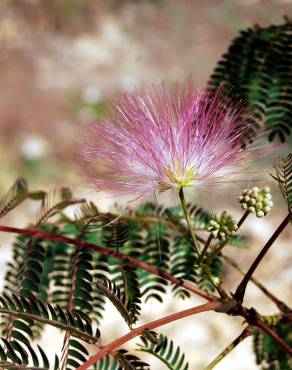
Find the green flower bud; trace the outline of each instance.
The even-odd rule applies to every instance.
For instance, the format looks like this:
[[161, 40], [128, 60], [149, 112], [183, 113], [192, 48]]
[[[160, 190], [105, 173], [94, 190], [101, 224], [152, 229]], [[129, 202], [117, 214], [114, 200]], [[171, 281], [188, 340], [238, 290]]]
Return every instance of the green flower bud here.
[[216, 215], [213, 220], [210, 221], [207, 230], [211, 232], [212, 237], [221, 241], [224, 241], [230, 238], [235, 233], [238, 228], [238, 227], [232, 215], [228, 214], [225, 210], [221, 215]]
[[244, 189], [242, 193], [238, 198], [238, 202], [240, 203], [242, 209], [251, 213], [255, 213], [257, 217], [263, 217], [267, 215], [270, 211], [273, 205], [272, 198], [268, 185], [261, 189], [255, 186], [250, 189]]

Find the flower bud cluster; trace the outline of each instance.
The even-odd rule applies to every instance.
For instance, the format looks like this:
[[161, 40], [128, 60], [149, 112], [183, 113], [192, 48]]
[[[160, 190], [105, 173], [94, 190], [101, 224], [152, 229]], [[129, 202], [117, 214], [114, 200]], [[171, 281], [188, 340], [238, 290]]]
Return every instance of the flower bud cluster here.
[[251, 213], [255, 213], [257, 217], [261, 218], [267, 215], [270, 211], [272, 206], [273, 206], [272, 197], [270, 192], [270, 188], [267, 186], [261, 189], [257, 187], [253, 187], [250, 189], [244, 189], [241, 196], [238, 197], [238, 201], [243, 209]]
[[214, 219], [210, 221], [208, 229], [211, 233], [213, 238], [216, 238], [220, 240], [220, 241], [224, 241], [228, 239], [233, 235], [234, 235], [238, 227], [232, 215], [229, 214], [225, 211], [224, 210], [220, 216], [216, 215]]

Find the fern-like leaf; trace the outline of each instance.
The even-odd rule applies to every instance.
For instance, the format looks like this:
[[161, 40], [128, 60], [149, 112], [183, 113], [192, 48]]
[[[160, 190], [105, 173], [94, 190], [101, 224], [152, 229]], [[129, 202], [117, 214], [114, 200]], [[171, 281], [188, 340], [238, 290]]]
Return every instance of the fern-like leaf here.
[[292, 153], [289, 153], [286, 158], [280, 158], [278, 164], [274, 166], [276, 173], [275, 175], [271, 175], [278, 183], [280, 189], [287, 204], [289, 212], [292, 212]]
[[23, 369], [38, 370], [57, 369], [58, 359], [56, 355], [55, 360], [55, 364], [51, 366], [47, 357], [44, 350], [39, 346], [36, 348], [29, 342], [18, 342], [17, 340], [13, 340], [9, 341], [5, 338], [0, 338], [0, 367], [4, 369], [14, 370]]
[[[168, 231], [162, 223], [157, 223], [156, 225], [147, 227], [147, 236], [143, 239], [144, 245], [140, 259], [145, 262], [162, 270], [168, 271], [169, 267], [169, 261], [170, 253], [169, 248]], [[143, 289], [141, 293], [144, 300], [155, 299], [162, 303], [162, 296], [166, 291], [166, 287], [169, 283], [159, 276], [150, 274], [146, 271], [142, 270], [139, 273], [139, 279], [140, 285]]]
[[[250, 107], [255, 110], [260, 114], [254, 116], [254, 129], [263, 128], [269, 130], [269, 139], [272, 140], [278, 136], [282, 142], [291, 135], [292, 121], [292, 91], [291, 87], [292, 45], [292, 24], [290, 19], [285, 24], [264, 28], [257, 26], [241, 31], [238, 37], [233, 40], [227, 52], [218, 63], [211, 77], [211, 84], [219, 84], [223, 82], [232, 88], [236, 101], [238, 98], [246, 100]], [[255, 135], [251, 132], [251, 138]]]
[[103, 278], [103, 280], [97, 283], [97, 286], [101, 291], [111, 302], [115, 307], [130, 327], [133, 323], [133, 319], [134, 320], [130, 313], [131, 305], [130, 300], [129, 302], [127, 298], [121, 289], [117, 286], [115, 282], [107, 279]]
[[26, 180], [22, 178], [19, 178], [8, 191], [8, 192], [0, 197], [0, 217], [2, 217], [24, 200], [27, 196], [28, 188]]
[[[256, 361], [262, 370], [292, 370], [292, 357], [280, 346], [269, 336], [261, 331], [257, 331], [254, 335], [253, 343], [254, 351], [256, 355]], [[285, 323], [281, 322], [274, 325], [273, 330], [290, 346], [292, 346], [291, 327], [291, 323]]]
[[168, 339], [167, 337], [161, 334], [159, 337], [159, 344], [154, 344], [146, 340], [145, 337], [141, 337], [142, 344], [138, 346], [140, 351], [146, 352], [152, 355], [157, 358], [166, 365], [168, 369], [175, 370], [189, 370], [189, 365], [185, 359], [185, 355], [181, 351], [179, 347], [175, 347], [173, 341]]
[[114, 354], [120, 365], [120, 369], [129, 370], [149, 370], [149, 365], [146, 363], [140, 360], [137, 356], [130, 354], [127, 350], [123, 349], [117, 350]]
[[[170, 271], [172, 275], [178, 278], [186, 281], [195, 282], [196, 279], [194, 265], [195, 267], [196, 257], [192, 244], [185, 238], [181, 236], [177, 235], [174, 240], [170, 248], [171, 252], [171, 269]], [[172, 288], [174, 295], [182, 299], [190, 297], [190, 293], [176, 284]]]
[[67, 188], [61, 188], [53, 189], [47, 193], [43, 200], [40, 208], [37, 215], [36, 226], [40, 226], [44, 223], [51, 217], [62, 211], [62, 210], [70, 205], [84, 202], [84, 200], [76, 200], [72, 199], [72, 195], [71, 191]]
[[18, 317], [12, 333], [12, 338], [25, 343], [29, 342], [29, 336], [31, 336], [31, 331], [28, 324], [31, 326], [34, 321], [51, 325], [62, 330], [69, 332], [74, 336], [83, 340], [89, 343], [95, 343], [98, 341], [100, 334], [98, 330], [94, 331], [90, 317], [80, 310], [73, 310], [71, 311], [64, 309], [57, 305], [52, 306], [51, 304], [43, 302], [33, 297], [26, 298], [24, 297], [15, 295], [11, 296], [7, 294], [0, 296], [0, 313], [5, 316], [9, 316], [13, 315]]

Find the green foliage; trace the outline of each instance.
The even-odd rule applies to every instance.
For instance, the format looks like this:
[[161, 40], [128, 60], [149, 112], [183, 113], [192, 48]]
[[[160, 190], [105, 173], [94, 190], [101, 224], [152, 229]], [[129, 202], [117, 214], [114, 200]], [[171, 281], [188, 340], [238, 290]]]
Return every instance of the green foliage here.
[[[99, 253], [97, 250], [80, 247], [58, 240], [43, 239], [39, 237], [18, 236], [13, 245], [13, 257], [6, 272], [4, 292], [0, 297], [0, 309], [2, 338], [0, 342], [0, 366], [9, 369], [33, 368], [38, 369], [64, 369], [73, 370], [86, 361], [89, 355], [86, 344], [98, 344], [100, 337], [99, 327], [104, 312], [106, 298], [110, 300], [131, 329], [138, 322], [142, 303], [152, 299], [162, 302], [169, 283], [158, 272], [169, 273], [176, 278], [196, 284], [206, 291], [214, 291], [214, 286], [209, 279], [222, 280], [222, 263], [220, 255], [208, 262], [208, 257], [204, 268], [197, 266], [197, 256], [194, 250], [181, 207], [175, 207], [164, 209], [149, 203], [142, 205], [137, 211], [130, 214], [117, 216], [109, 213], [100, 213], [95, 204], [73, 199], [70, 190], [63, 188], [45, 193], [27, 193], [42, 201], [35, 225], [39, 230], [95, 244], [109, 251], [110, 256]], [[188, 370], [188, 365], [180, 349], [164, 336], [157, 337], [156, 333], [144, 329], [141, 335], [142, 343], [138, 349], [159, 358], [169, 369]], [[42, 349], [35, 350], [30, 341], [40, 338], [45, 325], [51, 325], [65, 333], [60, 360], [56, 357], [54, 365], [49, 363]], [[149, 365], [125, 350], [119, 350], [102, 359], [94, 368], [100, 370], [149, 369]], [[188, 204], [188, 209], [193, 227], [203, 238], [212, 215], [196, 205]], [[284, 166], [277, 168], [276, 178], [288, 202], [290, 198], [291, 178], [291, 159], [288, 155]], [[128, 259], [120, 260], [116, 258], [118, 253], [123, 253], [157, 269], [158, 274], [153, 274], [143, 269], [133, 267]], [[61, 213], [68, 205], [81, 203], [73, 220]], [[3, 209], [9, 210], [20, 202], [12, 200], [17, 191], [13, 190], [3, 203]], [[174, 296], [184, 299], [189, 297], [189, 292], [177, 285], [171, 287]], [[242, 236], [237, 235], [229, 243], [233, 245], [243, 246], [247, 243]], [[48, 223], [51, 216], [56, 216], [53, 223]]]
[[120, 313], [121, 315], [130, 327], [133, 322], [133, 319], [130, 313], [130, 307], [131, 303], [127, 296], [121, 290], [115, 283], [114, 281], [110, 281], [106, 279], [104, 279], [104, 281], [97, 284], [98, 287], [102, 292], [112, 303]]
[[[169, 266], [170, 251], [169, 248], [168, 232], [162, 223], [157, 223], [156, 225], [148, 227], [146, 231], [147, 233], [144, 239], [144, 246], [141, 255], [141, 261], [163, 270], [168, 270]], [[141, 293], [146, 302], [150, 299], [155, 299], [161, 302], [163, 301], [162, 296], [166, 291], [167, 281], [159, 276], [151, 274], [144, 270], [140, 270], [139, 279], [140, 286], [144, 288]]]
[[66, 369], [71, 370], [75, 369], [81, 365], [86, 361], [89, 354], [87, 350], [83, 344], [81, 344], [79, 340], [73, 339], [69, 339], [68, 353], [67, 351], [66, 356], [65, 363]]
[[115, 352], [115, 357], [118, 361], [120, 365], [120, 369], [129, 370], [148, 370], [150, 366], [146, 363], [140, 360], [137, 356], [131, 354], [126, 350], [122, 349], [120, 350]]
[[[256, 355], [256, 361], [261, 369], [276, 370], [287, 370], [292, 369], [292, 357], [280, 346], [269, 336], [261, 331], [258, 331], [253, 338], [254, 351]], [[292, 344], [291, 327], [291, 323], [280, 322], [272, 328], [291, 348]]]
[[71, 335], [75, 336], [89, 343], [95, 343], [98, 341], [100, 334], [98, 330], [94, 331], [90, 317], [80, 310], [75, 309], [71, 311], [62, 308], [58, 305], [52, 305], [32, 297], [26, 298], [19, 295], [4, 295], [0, 296], [0, 313], [3, 315], [13, 315], [18, 318], [14, 323], [14, 328], [12, 331], [11, 336], [19, 341], [28, 342], [30, 337], [32, 337], [32, 330], [25, 324], [29, 323], [30, 325], [35, 321], [48, 324], [71, 333]]
[[95, 370], [120, 370], [120, 365], [118, 361], [116, 359], [109, 355], [106, 355], [106, 356], [95, 364], [93, 368]]
[[143, 361], [142, 361], [136, 356], [129, 353], [126, 349], [121, 349], [115, 352], [114, 352], [113, 356], [106, 356], [102, 359], [94, 366], [94, 370], [136, 370], [134, 369], [141, 370], [149, 370], [149, 365]]
[[40, 370], [51, 369], [58, 370], [58, 365], [59, 361], [56, 355], [55, 361], [51, 367], [47, 357], [44, 350], [38, 345], [34, 348], [28, 341], [20, 343], [16, 340], [10, 340], [10, 341], [5, 338], [0, 338], [0, 367], [6, 369], [29, 369]]
[[[195, 282], [196, 279], [194, 265], [195, 267], [196, 258], [193, 247], [189, 240], [177, 234], [171, 246], [171, 268], [170, 270], [171, 274], [180, 279], [188, 281]], [[179, 286], [175, 285], [172, 288], [175, 295], [183, 299], [189, 297], [190, 297], [190, 293], [184, 289]]]
[[237, 234], [231, 237], [228, 243], [229, 245], [240, 248], [247, 248], [248, 246], [246, 238], [244, 236]]
[[292, 153], [289, 153], [286, 158], [280, 158], [278, 164], [274, 167], [276, 171], [276, 174], [271, 176], [278, 182], [278, 184], [280, 189], [287, 204], [288, 208], [289, 211], [292, 212]]
[[150, 354], [157, 358], [166, 365], [167, 368], [173, 370], [188, 370], [190, 365], [186, 362], [185, 357], [180, 348], [175, 346], [172, 340], [170, 340], [165, 336], [161, 334], [159, 337], [159, 344], [154, 344], [148, 341], [145, 337], [141, 337], [142, 345], [139, 345], [139, 350]]
[[232, 42], [227, 52], [218, 63], [211, 78], [212, 83], [218, 84], [222, 82], [231, 88], [236, 98], [244, 98], [251, 108], [260, 114], [254, 115], [255, 130], [262, 128], [269, 130], [269, 138], [272, 142], [277, 136], [281, 141], [285, 141], [286, 137], [291, 136], [292, 120], [292, 92], [291, 85], [292, 47], [292, 23], [288, 19], [285, 24], [263, 28], [257, 25], [242, 31]]

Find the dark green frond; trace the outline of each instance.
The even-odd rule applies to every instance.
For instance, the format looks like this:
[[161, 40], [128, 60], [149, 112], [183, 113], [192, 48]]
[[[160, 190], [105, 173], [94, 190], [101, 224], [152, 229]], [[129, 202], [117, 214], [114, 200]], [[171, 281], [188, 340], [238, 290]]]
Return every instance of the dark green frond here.
[[117, 286], [115, 282], [104, 278], [104, 279], [97, 283], [97, 286], [101, 291], [111, 302], [115, 307], [124, 319], [125, 320], [127, 324], [131, 326], [133, 323], [133, 319], [130, 313], [131, 304], [130, 303], [122, 290]]
[[72, 310], [71, 312], [56, 305], [53, 306], [48, 303], [44, 303], [40, 300], [33, 297], [26, 298], [21, 296], [16, 296], [2, 295], [0, 298], [0, 312], [1, 316], [17, 317], [16, 321], [15, 319], [11, 337], [25, 343], [29, 342], [30, 338], [32, 335], [32, 330], [30, 329], [35, 321], [39, 322], [43, 324], [47, 324], [68, 332], [72, 335], [89, 343], [96, 343], [99, 338], [99, 331], [94, 331], [90, 317], [80, 310]]
[[141, 307], [141, 293], [140, 293], [138, 277], [136, 270], [129, 264], [125, 264], [120, 266], [122, 277], [122, 283], [124, 294], [127, 300], [128, 311], [133, 323], [137, 321], [140, 315]]
[[280, 189], [287, 204], [288, 208], [289, 211], [292, 212], [292, 153], [289, 153], [287, 157], [285, 158], [280, 158], [278, 164], [274, 166], [275, 170], [276, 170], [276, 174], [271, 176], [278, 182], [278, 184]]
[[[176, 277], [183, 280], [188, 281], [195, 282], [196, 278], [194, 268], [196, 260], [196, 256], [194, 252], [194, 249], [190, 241], [189, 241], [184, 237], [178, 235], [174, 239], [174, 241], [170, 248], [171, 254], [171, 266], [170, 273]], [[174, 295], [179, 297], [183, 299], [189, 297], [190, 293], [176, 284], [172, 288]]]
[[16, 180], [16, 181], [8, 191], [8, 192], [0, 197], [0, 217], [2, 217], [24, 200], [27, 196], [28, 188], [26, 180], [22, 178], [20, 178]]
[[211, 77], [211, 84], [220, 84], [222, 82], [231, 87], [236, 99], [240, 98], [246, 100], [249, 106], [259, 112], [254, 117], [254, 129], [256, 130], [262, 127], [269, 131], [269, 139], [272, 140], [277, 137], [282, 141], [291, 135], [292, 121], [292, 93], [291, 84], [292, 62], [292, 24], [289, 20], [287, 23], [280, 25], [274, 25], [264, 28], [257, 26], [241, 31], [237, 37], [233, 40], [227, 52], [218, 63]]
[[[0, 338], [0, 367], [6, 369], [23, 369], [40, 370], [51, 369], [49, 361], [43, 349], [39, 346], [36, 347], [31, 345], [29, 341], [25, 342], [21, 342], [14, 340], [9, 341], [5, 338]], [[55, 361], [55, 365], [58, 360], [56, 356]]]
[[138, 345], [140, 351], [146, 352], [152, 355], [157, 358], [166, 365], [167, 368], [173, 370], [189, 370], [189, 365], [185, 358], [185, 356], [182, 352], [178, 346], [176, 348], [173, 341], [168, 339], [167, 337], [161, 334], [159, 337], [159, 344], [154, 344], [146, 340], [145, 337], [141, 337], [142, 343], [141, 345]]
[[[147, 227], [147, 236], [143, 239], [144, 245], [140, 260], [148, 264], [163, 270], [168, 271], [170, 254], [169, 247], [168, 232], [162, 223], [157, 223], [156, 225]], [[141, 288], [143, 289], [141, 293], [145, 300], [146, 301], [152, 298], [162, 302], [162, 298], [161, 295], [165, 293], [168, 282], [159, 276], [151, 274], [144, 270], [139, 270], [139, 279]]]
[[120, 365], [118, 361], [113, 357], [109, 355], [106, 355], [105, 357], [96, 363], [93, 367], [94, 370], [120, 370]]
[[[49, 281], [48, 274], [52, 271], [51, 250], [46, 248], [43, 241], [37, 239], [33, 239], [27, 236], [18, 236], [13, 246], [13, 253], [14, 257], [13, 262], [8, 265], [8, 269], [5, 276], [5, 284], [4, 291], [8, 294], [13, 294], [20, 295], [24, 297], [35, 297], [44, 301], [48, 298]], [[15, 317], [11, 317], [7, 316], [1, 320], [1, 327], [4, 333], [10, 335], [14, 333], [13, 328], [18, 322]], [[30, 333], [30, 337], [35, 339], [40, 335], [42, 328], [30, 321], [28, 322], [22, 322], [22, 325], [27, 325], [27, 332]]]
[[66, 359], [66, 369], [69, 370], [73, 370], [80, 366], [82, 364], [87, 360], [89, 354], [86, 348], [85, 347], [79, 340], [75, 339], [70, 339], [69, 342], [68, 356]]
[[[275, 342], [272, 338], [261, 331], [257, 331], [254, 335], [253, 340], [254, 351], [256, 355], [256, 361], [262, 370], [266, 369], [271, 370], [292, 370], [292, 357], [280, 346]], [[292, 346], [291, 327], [291, 323], [285, 323], [281, 322], [273, 326], [273, 330], [291, 347]]]
[[115, 352], [115, 357], [118, 361], [120, 365], [120, 369], [127, 370], [149, 370], [149, 365], [146, 363], [140, 360], [137, 356], [130, 354], [127, 350], [121, 349]]
[[126, 242], [128, 240], [129, 232], [128, 223], [122, 220], [111, 220], [109, 219], [108, 223], [104, 225], [103, 230], [103, 241], [104, 245], [117, 251], [119, 251], [123, 246]]

